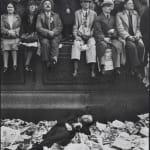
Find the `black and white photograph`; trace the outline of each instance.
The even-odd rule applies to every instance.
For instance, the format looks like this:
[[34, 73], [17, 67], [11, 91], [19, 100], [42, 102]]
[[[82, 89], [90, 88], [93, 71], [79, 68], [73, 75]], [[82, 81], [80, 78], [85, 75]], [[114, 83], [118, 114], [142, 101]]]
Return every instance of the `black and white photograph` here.
[[149, 93], [150, 89], [149, 82], [149, 62], [150, 52], [149, 23], [149, 0], [0, 0], [1, 24], [0, 29], [1, 33], [0, 62], [0, 117], [1, 123], [0, 130], [1, 136], [0, 140], [1, 144], [0, 149], [3, 150], [149, 150]]

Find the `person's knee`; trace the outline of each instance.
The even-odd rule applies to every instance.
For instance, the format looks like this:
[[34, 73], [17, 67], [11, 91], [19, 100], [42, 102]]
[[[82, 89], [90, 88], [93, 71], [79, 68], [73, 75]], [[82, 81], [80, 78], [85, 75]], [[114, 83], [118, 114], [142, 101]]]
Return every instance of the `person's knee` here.
[[145, 47], [143, 42], [140, 40], [138, 43], [138, 45], [139, 49], [144, 50]]
[[132, 51], [136, 51], [137, 48], [134, 42], [128, 41], [127, 40], [126, 46], [127, 50]]
[[72, 44], [76, 47], [79, 47], [81, 45], [81, 41], [75, 40], [74, 39], [74, 44]]
[[116, 53], [118, 54], [122, 53], [123, 49], [123, 47], [122, 43], [118, 42], [120, 41], [115, 41], [117, 42], [113, 43], [114, 47]]
[[90, 38], [88, 42], [88, 45], [91, 46], [95, 46], [96, 43], [94, 38]]
[[103, 41], [99, 42], [96, 42], [96, 47], [97, 51], [105, 51], [105, 50], [107, 47], [107, 43]]
[[48, 45], [49, 45], [49, 40], [47, 39], [42, 39], [41, 41], [41, 45], [45, 45], [43, 46]]

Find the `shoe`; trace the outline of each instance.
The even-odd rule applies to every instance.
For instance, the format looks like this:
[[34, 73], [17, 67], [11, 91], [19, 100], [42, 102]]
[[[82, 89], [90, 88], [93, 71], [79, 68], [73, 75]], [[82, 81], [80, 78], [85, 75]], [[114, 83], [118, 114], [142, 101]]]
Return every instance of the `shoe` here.
[[138, 72], [136, 68], [132, 69], [131, 68], [130, 74], [131, 72], [131, 76], [136, 76]]
[[131, 72], [131, 76], [135, 76], [136, 74], [137, 73], [133, 70], [131, 70], [130, 74]]
[[78, 73], [77, 71], [74, 71], [72, 75], [74, 76], [72, 77], [76, 77]]
[[14, 65], [13, 68], [14, 71], [18, 70], [17, 69], [17, 65]]
[[142, 74], [141, 73], [137, 73], [137, 77], [141, 82], [143, 79]]
[[3, 69], [3, 73], [6, 73], [8, 71], [8, 67], [4, 67]]
[[46, 62], [46, 67], [49, 68], [51, 67], [51, 62], [49, 61]]
[[32, 70], [30, 66], [28, 65], [25, 66], [25, 71], [30, 72], [32, 72]]
[[95, 78], [96, 74], [95, 76], [95, 72], [92, 71], [91, 74], [91, 78]]
[[51, 61], [50, 61], [52, 65], [56, 65], [57, 61], [53, 58], [51, 58]]
[[121, 73], [119, 68], [117, 68], [114, 70], [116, 75], [120, 75]]

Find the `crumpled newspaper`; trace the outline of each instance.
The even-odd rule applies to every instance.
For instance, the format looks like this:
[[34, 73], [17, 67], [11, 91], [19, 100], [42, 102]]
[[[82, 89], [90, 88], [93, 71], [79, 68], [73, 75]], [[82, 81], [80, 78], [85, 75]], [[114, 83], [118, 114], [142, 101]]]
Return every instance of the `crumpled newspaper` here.
[[[95, 124], [90, 127], [90, 129], [91, 135], [86, 135], [82, 133], [76, 133], [76, 135], [66, 147], [62, 147], [56, 143], [55, 142], [51, 148], [45, 147], [42, 148], [45, 150], [79, 150], [77, 149], [84, 150], [119, 150], [117, 149], [126, 150], [130, 149], [133, 150], [148, 150], [149, 148], [149, 114], [141, 114], [143, 115], [138, 115], [139, 120], [137, 122], [127, 121], [121, 122], [123, 121], [115, 120], [111, 122], [103, 123], [97, 121]], [[22, 120], [18, 119], [3, 119], [5, 120], [1, 120], [1, 150], [3, 150], [6, 148], [9, 150], [27, 150], [31, 148], [34, 143], [39, 143], [44, 140], [42, 139], [43, 135], [47, 133], [57, 122], [58, 121], [41, 121], [36, 124], [31, 122], [26, 122]]]

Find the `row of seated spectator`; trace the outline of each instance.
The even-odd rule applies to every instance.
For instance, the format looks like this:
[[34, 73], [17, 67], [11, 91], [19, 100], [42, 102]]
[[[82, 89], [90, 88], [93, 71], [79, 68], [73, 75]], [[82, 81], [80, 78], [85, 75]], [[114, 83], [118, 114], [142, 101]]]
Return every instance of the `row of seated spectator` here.
[[[64, 40], [71, 40], [72, 34], [72, 29], [74, 22], [74, 15], [75, 11], [81, 8], [80, 4], [80, 0], [53, 0], [55, 6], [53, 11], [59, 14], [63, 24], [63, 32], [62, 30]], [[23, 17], [25, 12], [26, 12], [28, 1], [31, 1], [29, 0], [12, 0], [16, 8], [16, 12], [21, 16], [21, 18]], [[134, 1], [135, 9], [139, 14], [141, 16], [147, 6], [147, 0], [132, 0]], [[101, 2], [102, 4], [103, 0], [92, 0], [90, 3], [90, 9], [95, 10], [98, 16], [102, 11], [101, 6]], [[117, 12], [121, 10], [122, 10], [122, 6], [121, 2], [124, 0], [114, 0], [114, 8], [111, 13], [112, 15], [116, 15]], [[5, 8], [9, 0], [1, 0], [0, 3], [1, 9], [1, 14], [3, 14], [7, 12]], [[40, 4], [42, 0], [35, 0], [35, 1], [38, 7]], [[40, 6], [37, 11], [41, 12], [40, 11]]]
[[[142, 39], [142, 35], [140, 31], [140, 18], [138, 14], [134, 9], [134, 5], [133, 0], [125, 0], [122, 2], [123, 10], [117, 13], [116, 16], [111, 15], [111, 13], [114, 9], [114, 4], [113, 0], [105, 0], [100, 3], [101, 9], [102, 12], [97, 16], [96, 12], [91, 9], [92, 0], [80, 0], [81, 9], [77, 10], [74, 15], [75, 15], [73, 30], [74, 42], [72, 46], [71, 57], [73, 64], [74, 69], [73, 76], [76, 77], [78, 73], [78, 63], [80, 59], [80, 54], [82, 51], [86, 51], [86, 61], [90, 66], [91, 72], [91, 77], [95, 77], [95, 64], [98, 63], [99, 71], [104, 75], [105, 67], [105, 55], [106, 51], [111, 51], [114, 69], [116, 74], [120, 74], [120, 68], [121, 64], [125, 64], [125, 61], [128, 60], [130, 64], [132, 74], [135, 74], [140, 77], [141, 75], [139, 71], [144, 61], [145, 48]], [[18, 45], [23, 45], [25, 48], [25, 71], [32, 71], [32, 68], [30, 67], [30, 63], [33, 53], [40, 47], [42, 62], [43, 60], [48, 68], [57, 63], [59, 52], [59, 46], [61, 39], [61, 35], [63, 28], [62, 21], [57, 13], [54, 12], [54, 2], [51, 0], [42, 0], [39, 7], [40, 7], [40, 11], [37, 15], [36, 11], [37, 7], [35, 1], [28, 1], [27, 13], [21, 18], [18, 14], [15, 14], [15, 6], [11, 1], [7, 5], [7, 14], [1, 15], [1, 32], [2, 36], [1, 43], [1, 48], [3, 53], [4, 67], [3, 72], [7, 72], [8, 68], [8, 60], [9, 52], [13, 53], [12, 54], [13, 62], [13, 69], [16, 70], [17, 68], [17, 57]], [[128, 59], [125, 59], [127, 55]]]

